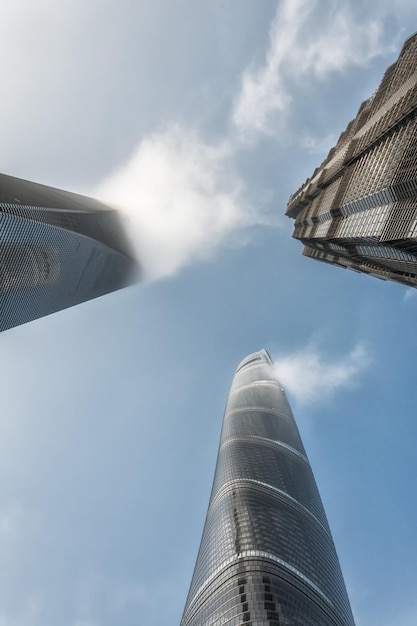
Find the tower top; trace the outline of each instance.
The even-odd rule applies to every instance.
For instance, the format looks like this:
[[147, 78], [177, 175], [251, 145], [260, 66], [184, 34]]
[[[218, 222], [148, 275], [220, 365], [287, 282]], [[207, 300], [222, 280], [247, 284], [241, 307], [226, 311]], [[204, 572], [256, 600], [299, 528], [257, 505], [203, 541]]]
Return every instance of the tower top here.
[[252, 353], [246, 357], [241, 361], [236, 369], [236, 373], [242, 369], [242, 368], [250, 363], [258, 361], [261, 362], [266, 363], [269, 365], [273, 365], [272, 359], [268, 352], [264, 347], [260, 351]]

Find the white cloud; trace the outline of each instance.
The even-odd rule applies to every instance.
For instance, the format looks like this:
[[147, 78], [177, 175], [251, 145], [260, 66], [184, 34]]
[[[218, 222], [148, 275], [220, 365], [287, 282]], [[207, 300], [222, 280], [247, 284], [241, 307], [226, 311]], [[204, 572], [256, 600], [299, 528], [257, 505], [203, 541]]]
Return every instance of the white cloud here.
[[195, 132], [175, 126], [163, 132], [145, 137], [129, 161], [100, 185], [95, 194], [105, 202], [119, 208], [128, 219], [128, 228], [134, 241], [146, 279], [155, 279], [172, 274], [193, 260], [208, 257], [218, 245], [225, 242], [229, 236], [262, 221], [262, 217], [252, 209], [244, 198], [244, 183], [233, 168], [233, 151], [228, 143], [212, 144], [205, 143]]
[[290, 102], [290, 97], [285, 86], [284, 77], [281, 70], [296, 42], [298, 32], [302, 23], [299, 19], [299, 12], [308, 11], [309, 0], [285, 0], [278, 9], [276, 17], [270, 28], [270, 46], [266, 56], [265, 66], [257, 70], [250, 68], [245, 71], [242, 78], [242, 85], [233, 116], [234, 123], [242, 130], [248, 130], [267, 131], [267, 118], [272, 111], [279, 111], [285, 109]]
[[325, 401], [338, 390], [351, 387], [357, 383], [359, 374], [363, 372], [370, 364], [370, 356], [362, 345], [358, 345], [349, 353], [337, 359], [329, 359], [314, 347], [309, 346], [305, 350], [283, 356], [279, 356], [273, 360], [277, 376], [283, 385], [299, 404], [318, 403]]
[[405, 290], [403, 298], [404, 302], [406, 302], [410, 300], [413, 300], [417, 294], [417, 289], [412, 287], [410, 287]]
[[273, 115], [287, 109], [291, 102], [294, 89], [297, 83], [307, 75], [322, 78], [332, 72], [339, 72], [352, 65], [365, 65], [372, 59], [392, 49], [385, 46], [382, 40], [383, 31], [384, 11], [380, 13], [378, 18], [355, 15], [349, 4], [336, 1], [330, 2], [323, 11], [323, 4], [314, 0], [283, 0], [279, 5], [275, 18], [270, 29], [270, 43], [264, 65], [259, 68], [250, 67], [243, 73], [241, 90], [236, 102], [233, 117], [234, 123], [243, 134], [253, 132], [270, 133], [274, 131], [270, 121]]

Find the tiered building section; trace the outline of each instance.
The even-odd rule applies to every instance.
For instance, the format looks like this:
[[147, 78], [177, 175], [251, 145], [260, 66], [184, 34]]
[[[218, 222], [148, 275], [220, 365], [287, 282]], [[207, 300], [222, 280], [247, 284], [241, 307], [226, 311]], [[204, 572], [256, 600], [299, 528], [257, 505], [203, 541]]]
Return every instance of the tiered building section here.
[[276, 378], [271, 360], [267, 352], [263, 350], [249, 356], [238, 366], [227, 401], [212, 492], [200, 547], [181, 626], [353, 626], [354, 623], [337, 556], [316, 484], [293, 416], [284, 391]]
[[0, 331], [13, 327], [121, 288], [132, 282], [135, 276], [136, 263], [126, 238], [117, 212], [90, 198], [0, 174]]
[[407, 39], [396, 63], [388, 68], [378, 89], [367, 101], [363, 102], [356, 117], [342, 134], [324, 162], [289, 200], [286, 215], [295, 219], [294, 236], [304, 244], [304, 255], [326, 262], [416, 287], [417, 283], [417, 34]]

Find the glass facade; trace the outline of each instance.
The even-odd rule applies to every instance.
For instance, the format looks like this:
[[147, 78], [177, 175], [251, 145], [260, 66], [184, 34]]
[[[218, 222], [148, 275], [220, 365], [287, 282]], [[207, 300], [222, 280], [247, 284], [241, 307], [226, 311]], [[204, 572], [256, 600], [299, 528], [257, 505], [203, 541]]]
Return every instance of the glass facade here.
[[201, 543], [183, 616], [181, 626], [337, 626], [353, 626], [354, 622], [334, 545], [312, 471], [285, 393], [275, 375], [272, 362], [267, 352], [263, 350], [246, 358], [237, 368], [226, 405], [214, 481]]
[[134, 280], [137, 267], [124, 233], [117, 212], [90, 198], [0, 174], [0, 331], [10, 328], [124, 287]]
[[337, 144], [317, 170], [289, 200], [286, 214], [295, 220], [293, 236], [304, 244], [304, 255], [333, 264], [346, 267], [411, 286], [417, 287], [417, 34], [407, 39], [397, 61], [387, 70], [377, 91], [361, 105], [356, 117], [341, 135]]

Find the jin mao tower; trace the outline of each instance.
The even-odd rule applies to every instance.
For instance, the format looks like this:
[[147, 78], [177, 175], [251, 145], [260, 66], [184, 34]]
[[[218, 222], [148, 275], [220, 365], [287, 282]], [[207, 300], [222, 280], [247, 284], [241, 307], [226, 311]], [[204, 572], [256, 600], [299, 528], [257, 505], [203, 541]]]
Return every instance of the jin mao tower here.
[[264, 349], [245, 358], [237, 368], [226, 405], [214, 481], [200, 547], [182, 620], [181, 626], [346, 626], [355, 626], [334, 545], [316, 484], [293, 416], [284, 391], [276, 377], [271, 359]]
[[312, 258], [411, 286], [417, 287], [417, 33], [406, 40], [397, 61], [388, 68], [378, 89], [369, 99], [362, 103], [355, 119], [351, 121], [324, 161], [289, 200], [286, 214], [295, 220], [293, 236], [304, 244], [303, 254]]

